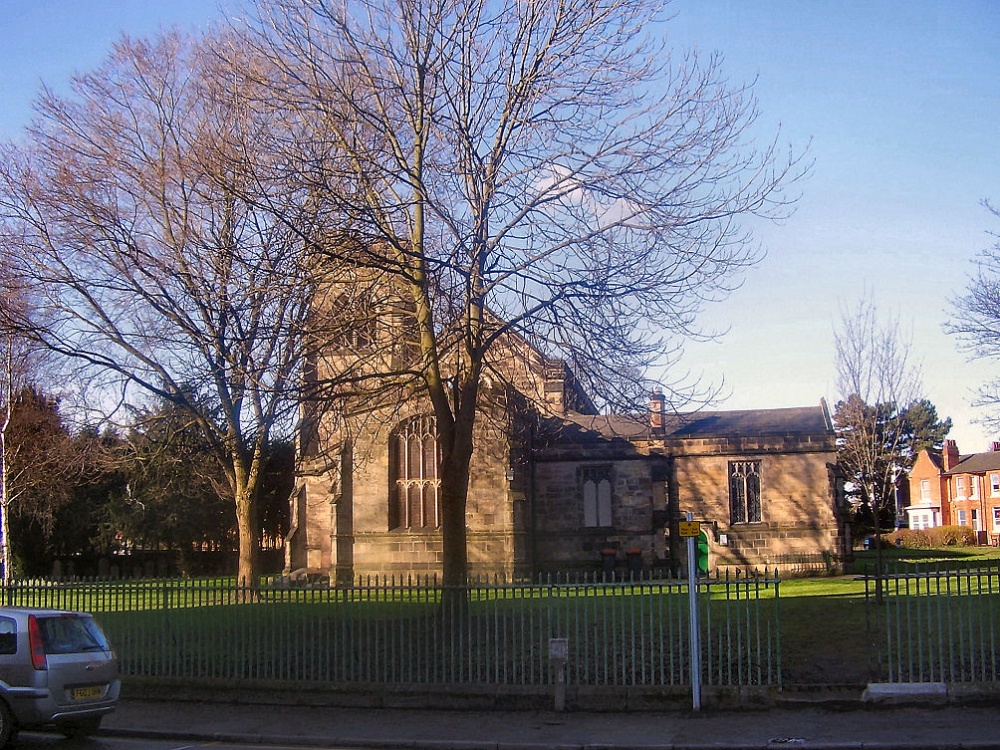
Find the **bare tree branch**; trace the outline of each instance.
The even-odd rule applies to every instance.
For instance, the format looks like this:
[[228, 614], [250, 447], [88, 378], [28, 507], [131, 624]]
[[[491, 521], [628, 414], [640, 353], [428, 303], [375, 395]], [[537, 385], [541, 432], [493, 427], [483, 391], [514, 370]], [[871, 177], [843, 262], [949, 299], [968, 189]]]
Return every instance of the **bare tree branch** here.
[[299, 384], [309, 338], [302, 333], [317, 322], [312, 307], [315, 286], [320, 280], [310, 239], [317, 231], [318, 212], [308, 189], [288, 182], [278, 146], [290, 140], [294, 118], [247, 103], [267, 100], [253, 83], [263, 78], [239, 41], [226, 36], [193, 41], [171, 33], [155, 41], [121, 40], [102, 69], [73, 79], [73, 96], [64, 98], [45, 90], [38, 105], [38, 118], [23, 147], [5, 146], [0, 167], [0, 232], [18, 273], [34, 283], [47, 325], [30, 329], [35, 342], [76, 364], [84, 381], [113, 404], [160, 400], [183, 409], [204, 433], [229, 480], [239, 528], [240, 578], [256, 581], [257, 526], [254, 515], [265, 447], [273, 433], [291, 435], [297, 412]]
[[[902, 335], [897, 317], [883, 317], [873, 299], [867, 295], [852, 309], [842, 309], [840, 327], [835, 333], [837, 385], [841, 398], [835, 410], [834, 420], [838, 435], [838, 465], [861, 503], [870, 507], [873, 513], [876, 533], [881, 531], [880, 519], [887, 509], [894, 508], [895, 490], [899, 476], [911, 467], [916, 436], [911, 416], [916, 408], [926, 406], [927, 402], [922, 400], [920, 368], [912, 359], [909, 340]], [[940, 426], [946, 433], [951, 421]]]
[[[503, 358], [512, 334], [552, 361], [564, 360], [601, 405], [630, 410], [646, 397], [653, 365], [671, 365], [683, 338], [699, 334], [696, 318], [704, 303], [724, 297], [759, 255], [740, 218], [782, 214], [792, 203], [785, 190], [804, 170], [798, 154], [781, 154], [775, 142], [759, 150], [747, 141], [757, 113], [750, 87], [726, 83], [717, 57], [673, 56], [650, 32], [660, 28], [660, 4], [642, 0], [542, 0], [487, 2], [448, 0], [260, 0], [257, 45], [280, 73], [268, 91], [316, 125], [305, 152], [325, 155], [323, 181], [340, 185], [337, 208], [349, 228], [378, 252], [358, 254], [354, 261], [363, 268], [395, 277], [394, 285], [410, 301], [417, 355], [411, 365], [436, 416], [442, 444], [442, 493], [446, 583], [462, 583], [465, 575], [465, 501], [476, 411], [484, 375], [515, 382], [517, 364]], [[698, 388], [672, 379], [667, 386], [678, 405], [697, 395]], [[314, 161], [299, 163], [312, 174]]]
[[[944, 327], [946, 332], [956, 336], [962, 349], [975, 358], [986, 359], [997, 359], [1000, 355], [1000, 240], [977, 257], [975, 275], [966, 287], [967, 293], [950, 300], [955, 313]], [[1000, 427], [1000, 377], [984, 384], [979, 390], [977, 405], [986, 408], [985, 416], [981, 421], [994, 428]], [[1000, 219], [1000, 209], [985, 201], [984, 206], [994, 219]], [[1000, 237], [1000, 232], [992, 232], [995, 238]]]

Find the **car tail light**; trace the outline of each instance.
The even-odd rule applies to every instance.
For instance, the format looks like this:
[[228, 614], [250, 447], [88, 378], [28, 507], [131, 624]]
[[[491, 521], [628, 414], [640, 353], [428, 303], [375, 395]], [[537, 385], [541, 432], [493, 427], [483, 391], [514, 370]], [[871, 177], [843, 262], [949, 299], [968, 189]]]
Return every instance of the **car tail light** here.
[[28, 621], [29, 649], [30, 647], [32, 666], [37, 670], [43, 670], [47, 669], [47, 660], [40, 627], [36, 617], [30, 614]]

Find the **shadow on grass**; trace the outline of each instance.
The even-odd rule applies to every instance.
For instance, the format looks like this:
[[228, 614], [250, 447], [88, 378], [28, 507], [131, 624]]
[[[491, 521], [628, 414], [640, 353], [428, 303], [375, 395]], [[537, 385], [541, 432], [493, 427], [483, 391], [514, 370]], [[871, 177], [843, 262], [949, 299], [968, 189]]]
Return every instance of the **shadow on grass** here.
[[[1000, 549], [986, 546], [972, 547], [956, 546], [930, 549], [882, 548], [882, 564], [887, 572], [908, 572], [912, 569], [933, 570], [960, 569], [967, 566], [989, 568], [1000, 566]], [[852, 569], [857, 574], [870, 575], [877, 569], [878, 561], [876, 550], [855, 551]]]
[[[852, 575], [782, 581], [781, 586], [781, 615], [783, 676], [785, 685], [812, 685], [821, 684], [862, 685], [874, 678], [868, 618], [878, 613], [867, 611], [864, 577], [876, 571], [876, 550], [856, 551]], [[1000, 566], [1000, 550], [993, 547], [947, 547], [932, 549], [882, 549], [882, 556], [886, 571], [907, 574], [921, 570], [965, 570], [992, 569]]]
[[852, 576], [790, 580], [781, 584], [781, 618], [783, 681], [785, 685], [849, 685], [862, 686], [868, 682], [869, 671], [864, 582]]
[[[946, 559], [961, 559], [965, 560], [982, 559], [991, 559], [989, 555], [984, 555], [979, 548], [957, 548], [951, 549], [911, 549], [885, 548], [882, 552], [883, 560], [898, 561], [912, 560], [916, 561]], [[855, 563], [867, 563], [874, 565], [877, 559], [877, 551], [869, 550], [855, 552]]]

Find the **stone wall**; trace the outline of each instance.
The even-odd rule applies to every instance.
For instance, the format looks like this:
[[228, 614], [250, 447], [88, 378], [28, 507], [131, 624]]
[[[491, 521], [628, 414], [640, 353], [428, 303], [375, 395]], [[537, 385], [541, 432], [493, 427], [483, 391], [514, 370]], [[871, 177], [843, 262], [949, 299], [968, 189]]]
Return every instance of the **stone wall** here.
[[[845, 553], [842, 520], [830, 467], [836, 463], [834, 435], [824, 408], [730, 414], [723, 433], [711, 415], [668, 429], [661, 413], [655, 429], [640, 419], [575, 415], [573, 419], [534, 415], [525, 400], [493, 383], [483, 389], [495, 408], [483, 411], [478, 419], [466, 514], [470, 574], [522, 578], [536, 572], [605, 570], [608, 562], [650, 568], [675, 567], [684, 557], [676, 523], [690, 511], [706, 533], [709, 568], [784, 568], [809, 557], [839, 561]], [[406, 418], [430, 411], [425, 401], [402, 399], [402, 403], [351, 427], [357, 437], [340, 462], [303, 477], [296, 495], [288, 565], [328, 572], [341, 583], [367, 575], [411, 576], [438, 575], [442, 572], [442, 539], [437, 529], [390, 529], [390, 433]], [[732, 524], [729, 497], [729, 462], [760, 461], [761, 520]], [[583, 478], [598, 472], [611, 480], [611, 521], [598, 527], [585, 520]]]
[[[666, 495], [663, 483], [654, 481], [655, 462], [647, 455], [637, 455], [631, 458], [612, 460], [603, 459], [599, 450], [590, 455], [570, 460], [539, 461], [535, 464], [534, 507], [536, 567], [541, 571], [564, 570], [601, 570], [603, 562], [602, 550], [613, 550], [618, 563], [624, 562], [629, 551], [640, 556], [644, 566], [648, 567], [664, 560], [666, 554], [662, 521], [666, 508]], [[581, 470], [593, 466], [606, 467], [612, 477], [612, 526], [588, 528], [585, 524]]]
[[[294, 531], [290, 536], [289, 568], [331, 573], [335, 580], [345, 583], [360, 576], [434, 576], [442, 573], [442, 538], [439, 530], [390, 528], [389, 512], [390, 480], [389, 436], [393, 425], [369, 417], [368, 424], [378, 427], [355, 432], [363, 437], [355, 442], [339, 463], [335, 460], [324, 471], [303, 474], [293, 504]], [[482, 417], [477, 432], [467, 506], [467, 515], [470, 573], [474, 575], [502, 575], [508, 578], [530, 565], [524, 509], [524, 492], [516, 489], [527, 482], [525, 476], [507, 478], [512, 466], [507, 426], [500, 417]], [[419, 412], [416, 405], [392, 415], [396, 423]]]
[[[796, 442], [783, 439], [769, 444], [761, 440], [752, 446], [715, 443], [712, 451], [704, 451], [704, 445], [674, 459], [677, 509], [682, 514], [690, 510], [707, 533], [711, 569], [731, 567], [748, 568], [782, 567], [798, 558], [826, 554], [833, 560], [839, 559], [843, 551], [835, 497], [829, 469], [837, 457], [832, 447], [811, 441]], [[732, 524], [729, 494], [729, 462], [734, 461], [760, 461], [761, 521]]]

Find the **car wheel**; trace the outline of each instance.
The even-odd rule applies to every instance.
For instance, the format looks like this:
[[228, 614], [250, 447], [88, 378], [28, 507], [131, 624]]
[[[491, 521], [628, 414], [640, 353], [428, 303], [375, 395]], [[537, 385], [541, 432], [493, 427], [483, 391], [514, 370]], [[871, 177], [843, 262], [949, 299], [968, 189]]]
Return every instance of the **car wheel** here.
[[0, 700], [0, 748], [6, 747], [15, 737], [17, 728], [15, 720], [9, 707], [4, 701]]
[[96, 732], [99, 728], [101, 723], [102, 717], [94, 717], [63, 724], [58, 727], [60, 733], [67, 738], [81, 738], [88, 737]]

